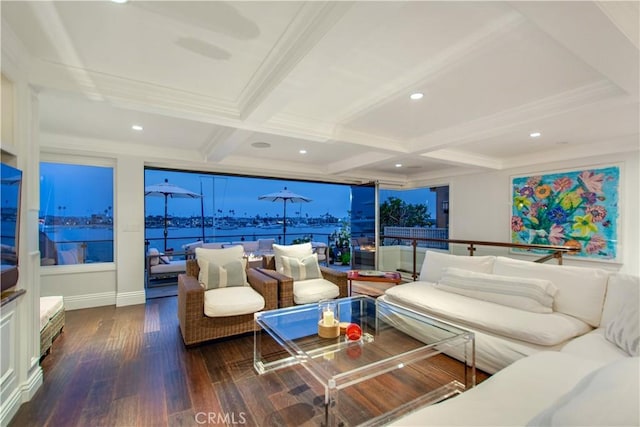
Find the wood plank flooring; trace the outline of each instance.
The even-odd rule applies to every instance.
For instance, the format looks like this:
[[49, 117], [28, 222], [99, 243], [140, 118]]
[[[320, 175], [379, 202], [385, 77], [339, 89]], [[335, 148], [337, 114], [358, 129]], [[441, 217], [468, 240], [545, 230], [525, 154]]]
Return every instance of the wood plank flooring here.
[[[324, 390], [310, 374], [298, 365], [260, 376], [253, 370], [253, 335], [248, 335], [220, 340], [189, 349], [183, 345], [177, 320], [177, 298], [149, 299], [146, 304], [119, 308], [112, 306], [70, 311], [66, 312], [66, 325], [62, 334], [55, 340], [50, 354], [43, 359], [44, 384], [31, 401], [22, 405], [9, 426], [196, 426], [200, 425], [233, 426], [319, 426], [324, 416]], [[347, 414], [348, 424], [358, 424], [386, 410], [389, 405], [395, 404], [402, 393], [413, 394], [426, 382], [424, 372], [402, 372], [395, 376], [386, 376], [349, 389], [340, 398], [340, 410]], [[462, 371], [459, 363], [443, 355], [435, 357], [429, 379], [442, 373]], [[478, 383], [487, 378], [486, 374], [478, 372]]]

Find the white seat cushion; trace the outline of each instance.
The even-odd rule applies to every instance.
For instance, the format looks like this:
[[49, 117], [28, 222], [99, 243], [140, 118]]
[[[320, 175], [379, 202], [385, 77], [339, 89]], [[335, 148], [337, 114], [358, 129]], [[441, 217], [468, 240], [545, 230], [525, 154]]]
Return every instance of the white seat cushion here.
[[605, 338], [605, 328], [601, 327], [581, 336], [571, 340], [562, 347], [561, 351], [567, 353], [580, 357], [591, 359], [605, 363], [609, 363], [618, 359], [629, 356], [626, 352]]
[[242, 286], [240, 287], [231, 287], [207, 290], [204, 294], [204, 314], [209, 317], [223, 317], [255, 313], [261, 310], [265, 307], [265, 301], [263, 297], [251, 287]]
[[64, 302], [62, 296], [49, 296], [45, 297], [40, 297], [40, 331], [44, 328], [51, 318], [53, 318], [59, 311], [64, 310]]
[[391, 423], [395, 426], [523, 426], [534, 416], [568, 391], [586, 375], [600, 367], [598, 362], [558, 352], [541, 352], [532, 356], [519, 360], [475, 387], [457, 396], [440, 403], [422, 408]]
[[636, 357], [626, 357], [612, 363], [592, 372], [583, 378], [574, 388], [532, 419], [527, 426], [640, 426], [640, 419], [638, 405], [640, 398], [638, 379], [640, 375], [640, 359]]
[[317, 302], [322, 299], [331, 299], [339, 296], [339, 289], [337, 285], [323, 278], [316, 278], [318, 279], [313, 279], [301, 281], [294, 281], [293, 286], [293, 299], [296, 304], [304, 304]]
[[398, 303], [415, 307], [424, 312], [465, 325], [526, 342], [546, 346], [552, 346], [563, 342], [573, 337], [581, 335], [590, 331], [590, 326], [583, 321], [561, 313], [535, 313], [472, 298], [439, 290], [429, 283], [425, 282], [414, 282], [393, 287], [386, 291], [387, 296]]
[[186, 268], [186, 262], [183, 260], [177, 260], [175, 261], [170, 261], [169, 264], [159, 264], [151, 266], [150, 269], [151, 273], [154, 274], [175, 273], [184, 272]]

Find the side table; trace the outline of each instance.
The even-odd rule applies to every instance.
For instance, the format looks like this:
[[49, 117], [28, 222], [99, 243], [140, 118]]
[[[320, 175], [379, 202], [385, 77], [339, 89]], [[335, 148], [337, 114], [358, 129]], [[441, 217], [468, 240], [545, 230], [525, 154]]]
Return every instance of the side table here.
[[384, 294], [385, 290], [402, 282], [401, 274], [397, 272], [382, 272], [355, 270], [352, 270], [347, 272], [347, 277], [349, 284], [349, 296], [354, 294], [365, 295], [376, 297]]

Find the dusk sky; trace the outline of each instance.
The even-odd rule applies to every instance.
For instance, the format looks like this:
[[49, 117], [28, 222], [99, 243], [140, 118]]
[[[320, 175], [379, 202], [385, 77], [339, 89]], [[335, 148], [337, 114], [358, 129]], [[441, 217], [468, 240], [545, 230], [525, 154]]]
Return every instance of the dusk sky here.
[[[210, 216], [220, 208], [226, 216], [232, 208], [235, 212], [235, 216], [244, 216], [245, 212], [252, 217], [258, 214], [272, 216], [283, 214], [283, 201], [275, 202], [258, 200], [259, 196], [280, 191], [287, 187], [291, 192], [313, 199], [307, 203], [287, 203], [287, 217], [293, 217], [301, 208], [301, 216], [317, 216], [328, 213], [340, 218], [346, 216], [350, 203], [350, 187], [346, 185], [326, 184], [295, 181], [187, 173], [159, 170], [146, 170], [145, 175], [145, 185], [161, 184], [166, 177], [170, 183], [196, 193], [203, 191], [205, 216]], [[169, 199], [168, 208], [170, 214], [181, 216], [200, 216], [200, 199]], [[145, 201], [147, 214], [164, 214], [164, 197], [147, 196]]]
[[[160, 170], [145, 170], [145, 186], [162, 183], [166, 179], [173, 184], [195, 193], [203, 192], [205, 216], [211, 216], [220, 209], [224, 215], [229, 215], [229, 210], [235, 210], [235, 216], [282, 215], [284, 203], [258, 200], [259, 196], [279, 191], [285, 188], [295, 193], [311, 198], [312, 202], [287, 204], [287, 217], [302, 216], [317, 216], [329, 213], [338, 218], [346, 217], [350, 207], [350, 187], [345, 185], [282, 180], [202, 174]], [[94, 213], [104, 213], [113, 203], [113, 193], [106, 190], [107, 186], [101, 188], [100, 183], [113, 181], [112, 168], [65, 165], [61, 167], [55, 164], [41, 163], [41, 215], [85, 216]], [[412, 190], [400, 191], [390, 190], [381, 190], [380, 197], [382, 202], [392, 195], [399, 196], [408, 203], [426, 203], [432, 212], [436, 197], [426, 188]], [[199, 199], [168, 199], [168, 211], [171, 216], [200, 216], [201, 203]], [[164, 197], [145, 196], [146, 215], [164, 215]], [[84, 179], [77, 178], [84, 175]]]

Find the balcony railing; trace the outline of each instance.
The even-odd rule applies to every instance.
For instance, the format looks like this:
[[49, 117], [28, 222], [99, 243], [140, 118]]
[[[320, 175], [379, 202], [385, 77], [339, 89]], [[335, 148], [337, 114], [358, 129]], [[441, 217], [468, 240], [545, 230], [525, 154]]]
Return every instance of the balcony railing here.
[[445, 245], [456, 244], [462, 244], [467, 245], [469, 256], [473, 256], [478, 246], [502, 247], [505, 248], [520, 249], [525, 251], [542, 250], [550, 252], [532, 262], [542, 263], [556, 258], [558, 264], [562, 266], [564, 253], [571, 253], [576, 251], [576, 247], [553, 245], [531, 244], [522, 244], [503, 242], [498, 242], [471, 240], [426, 238], [391, 235], [380, 235], [381, 241], [386, 242], [387, 240], [396, 241], [409, 241], [413, 249], [413, 268], [411, 273], [414, 281], [417, 280], [417, 248], [419, 245], [423, 247], [429, 243]]

